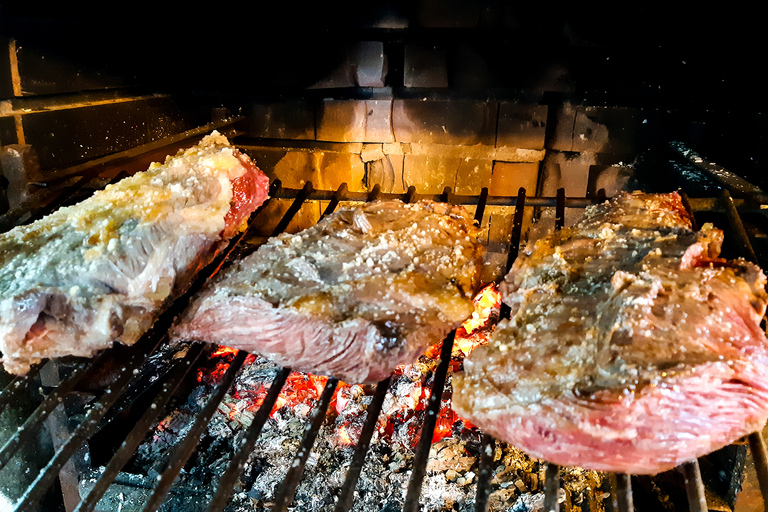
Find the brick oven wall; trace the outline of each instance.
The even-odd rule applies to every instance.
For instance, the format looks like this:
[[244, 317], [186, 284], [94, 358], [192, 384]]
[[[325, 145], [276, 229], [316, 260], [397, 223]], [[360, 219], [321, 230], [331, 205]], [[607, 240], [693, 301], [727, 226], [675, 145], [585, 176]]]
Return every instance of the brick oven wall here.
[[[740, 162], [760, 164], [766, 123], [757, 109], [727, 110], [722, 103], [736, 72], [711, 66], [705, 74], [700, 67], [717, 61], [677, 46], [663, 52], [658, 40], [640, 38], [657, 18], [651, 11], [624, 20], [621, 29], [590, 12], [541, 13], [539, 9], [493, 1], [419, 0], [412, 2], [382, 2], [317, 6], [313, 10], [295, 9], [286, 3], [237, 11], [242, 25], [253, 29], [211, 33], [205, 20], [167, 25], [137, 39], [135, 23], [144, 18], [135, 13], [122, 25], [97, 27], [91, 23], [27, 17], [17, 24], [0, 21], [0, 145], [28, 144], [35, 149], [44, 178], [55, 177], [61, 168], [158, 140], [204, 124], [224, 111], [245, 116], [238, 141], [270, 176], [298, 189], [309, 179], [319, 189], [333, 189], [345, 181], [351, 190], [364, 191], [379, 183], [383, 191], [402, 192], [413, 184], [422, 193], [438, 193], [450, 186], [458, 194], [475, 194], [487, 186], [491, 195], [515, 195], [521, 185], [531, 194], [553, 195], [562, 186], [568, 196], [584, 196], [604, 187], [609, 194], [624, 183], [639, 150], [676, 139], [696, 148], [748, 144], [757, 149], [750, 155], [739, 154]], [[735, 90], [750, 94], [750, 81], [743, 80]]]

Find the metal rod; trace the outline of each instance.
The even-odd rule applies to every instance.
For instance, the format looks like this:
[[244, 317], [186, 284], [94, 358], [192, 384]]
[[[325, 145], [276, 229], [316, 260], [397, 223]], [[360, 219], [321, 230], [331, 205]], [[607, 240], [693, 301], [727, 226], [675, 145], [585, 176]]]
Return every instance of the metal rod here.
[[708, 508], [705, 495], [705, 490], [700, 471], [698, 460], [694, 460], [683, 463], [678, 469], [683, 473], [686, 491], [690, 512], [707, 512]]
[[[502, 280], [509, 272], [514, 262], [518, 255], [522, 236], [522, 228], [524, 217], [524, 209], [526, 205], [526, 199], [525, 190], [522, 186], [518, 191], [517, 200], [515, 207], [512, 230], [510, 236], [510, 242], [506, 265], [505, 273], [501, 277]], [[502, 302], [500, 309], [500, 319], [506, 319], [510, 317], [511, 310], [507, 304]]]
[[688, 195], [684, 192], [680, 192], [681, 201], [686, 211], [689, 215], [691, 222], [691, 226], [693, 230], [698, 230], [698, 227]]
[[747, 437], [754, 464], [759, 485], [765, 506], [768, 508], [768, 453], [762, 433], [759, 431], [751, 434]]
[[753, 248], [743, 224], [730, 194], [727, 190], [723, 190], [721, 197], [721, 202], [733, 232], [738, 249], [742, 257], [754, 263], [758, 262], [756, 254]]
[[238, 371], [241, 367], [247, 355], [246, 351], [240, 350], [235, 356], [225, 374], [212, 393], [203, 409], [197, 417], [193, 425], [172, 455], [167, 466], [159, 478], [158, 484], [142, 510], [146, 512], [157, 510], [160, 506], [182, 468], [197, 446], [198, 442], [208, 425], [219, 404], [229, 389]]
[[381, 194], [381, 187], [379, 184], [375, 184], [372, 190], [368, 194], [363, 196], [364, 197], [358, 200], [364, 201], [371, 202], [375, 201], [379, 199]]
[[544, 512], [559, 512], [560, 509], [559, 502], [560, 476], [559, 467], [558, 465], [548, 463], [546, 468], [545, 479], [545, 483]]
[[606, 201], [607, 197], [606, 192], [604, 188], [600, 188], [597, 192], [597, 201], [602, 202]]
[[[7, 463], [21, 446], [30, 443], [38, 434], [43, 422], [73, 388], [86, 373], [88, 367], [84, 362], [65, 380], [54, 389], [27, 419], [17, 431], [8, 439], [0, 450], [0, 469], [4, 468]], [[99, 357], [99, 360], [105, 359], [107, 356], [103, 354]]]
[[54, 456], [28, 487], [16, 506], [17, 512], [32, 510], [58, 476], [61, 469], [64, 465], [80, 447], [85, 440], [98, 430], [101, 420], [135, 377], [134, 371], [140, 367], [158, 347], [164, 338], [157, 336], [152, 340], [148, 340], [140, 346], [141, 350], [136, 350], [122, 367], [117, 379], [106, 388], [100, 398], [90, 405], [90, 409], [83, 420], [70, 437], [57, 451]]
[[371, 403], [367, 409], [367, 414], [350, 466], [347, 471], [345, 478], [334, 512], [347, 512], [352, 509], [354, 502], [354, 491], [360, 476], [370, 444], [371, 439], [376, 427], [379, 415], [391, 381], [391, 377], [388, 378], [378, 383]]
[[275, 503], [271, 510], [275, 512], [281, 512], [287, 510], [293, 499], [295, 491], [299, 484], [304, 471], [305, 466], [318, 433], [325, 418], [326, 412], [339, 382], [337, 378], [329, 378], [318, 403], [313, 410], [310, 423], [307, 427], [298, 452], [294, 459], [275, 500]]
[[408, 189], [405, 196], [405, 203], [413, 203], [416, 196], [416, 187], [412, 185], [411, 185]]
[[488, 434], [484, 434], [482, 441], [478, 473], [478, 480], [474, 508], [474, 512], [484, 512], [487, 510], [491, 488], [491, 482], [493, 475], [493, 467], [495, 447], [495, 440]]
[[331, 200], [322, 214], [320, 218], [321, 219], [335, 211], [339, 204], [344, 198], [348, 190], [348, 187], [346, 181], [339, 186]]
[[[480, 194], [477, 198], [477, 205], [474, 218], [476, 223], [479, 225], [482, 225], [482, 221], [489, 196], [487, 187], [482, 187]], [[456, 196], [454, 196], [455, 201]]]
[[208, 512], [218, 512], [224, 509], [234, 489], [235, 484], [252, 452], [256, 442], [274, 407], [285, 383], [292, 370], [284, 367], [280, 370], [271, 384], [265, 399], [254, 416], [253, 420], [244, 437], [241, 441], [226, 471], [216, 485], [216, 492], [208, 507]]
[[87, 496], [82, 500], [74, 512], [88, 512], [93, 511], [97, 504], [124, 466], [130, 459], [152, 426], [156, 424], [158, 418], [185, 377], [202, 352], [203, 343], [195, 343], [188, 350], [184, 357], [167, 375], [159, 394], [157, 395], [122, 443]]
[[613, 492], [612, 495], [612, 499], [613, 509], [618, 512], [633, 512], [634, 510], [633, 496], [630, 475], [623, 473], [611, 473], [609, 476], [610, 484]]
[[565, 219], [565, 205], [566, 201], [564, 188], [559, 188], [557, 191], [556, 204], [555, 227], [556, 230], [560, 230], [564, 227]]
[[271, 236], [276, 236], [285, 231], [291, 221], [298, 212], [303, 204], [311, 194], [314, 189], [311, 181], [307, 181], [299, 194], [294, 200], [274, 230]]
[[446, 203], [452, 204], [454, 203], [454, 199], [452, 189], [450, 186], [448, 186], [444, 188], [443, 192], [440, 197], [440, 201]]
[[518, 192], [517, 201], [515, 207], [515, 211], [513, 221], [513, 225], [510, 237], [510, 242], [505, 274], [509, 272], [519, 252], [522, 235], [522, 228], [524, 217], [524, 211], [526, 200], [525, 189], [521, 187]]
[[442, 395], [447, 376], [455, 334], [454, 329], [443, 342], [440, 354], [440, 361], [435, 371], [432, 387], [416, 453], [413, 460], [413, 468], [408, 487], [403, 512], [419, 512], [419, 498], [424, 478], [434, 431], [442, 400]]

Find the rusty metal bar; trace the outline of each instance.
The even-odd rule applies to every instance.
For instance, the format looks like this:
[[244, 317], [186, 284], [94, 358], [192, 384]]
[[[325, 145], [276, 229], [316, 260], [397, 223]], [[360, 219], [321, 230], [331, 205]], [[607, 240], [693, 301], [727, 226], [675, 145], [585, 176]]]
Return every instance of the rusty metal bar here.
[[442, 395], [447, 376], [455, 334], [454, 329], [443, 342], [440, 354], [440, 361], [434, 375], [433, 383], [416, 452], [413, 461], [413, 467], [408, 487], [403, 512], [419, 512], [419, 498], [424, 478], [434, 431], [442, 400]]

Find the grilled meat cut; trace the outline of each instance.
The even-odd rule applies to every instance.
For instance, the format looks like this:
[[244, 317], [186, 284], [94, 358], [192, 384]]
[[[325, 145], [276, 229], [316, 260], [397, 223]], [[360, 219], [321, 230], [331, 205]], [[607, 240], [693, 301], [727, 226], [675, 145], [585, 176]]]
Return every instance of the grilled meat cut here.
[[475, 350], [465, 361], [465, 373], [454, 380], [454, 409], [479, 427], [535, 457], [561, 465], [583, 466], [589, 469], [652, 475], [710, 452], [764, 426], [768, 415], [768, 343], [759, 325], [766, 308], [765, 276], [758, 267], [743, 260], [728, 261], [718, 258], [724, 233], [708, 225], [695, 232], [677, 194], [623, 194], [608, 202], [588, 208], [581, 222], [529, 245], [520, 254], [501, 287], [505, 303], [511, 307], [511, 320], [500, 322], [489, 344]]
[[415, 360], [428, 346], [438, 341], [473, 313], [472, 300], [482, 263], [482, 250], [473, 221], [463, 208], [430, 201], [407, 204], [396, 200], [376, 202], [340, 210], [303, 232], [277, 236], [226, 271], [196, 298], [174, 332], [173, 338], [207, 341], [257, 353], [283, 365], [307, 372], [335, 376], [351, 383], [375, 382], [387, 377], [396, 366]]
[[122, 180], [76, 205], [63, 208], [32, 224], [15, 228], [0, 236], [0, 349], [5, 370], [15, 374], [24, 374], [31, 365], [45, 358], [67, 355], [88, 356], [116, 341], [131, 345], [150, 327], [158, 313], [170, 298], [177, 296], [189, 283], [191, 277], [212, 259], [224, 242], [242, 228], [249, 215], [266, 199], [268, 180], [249, 158], [232, 147], [224, 136], [214, 132], [195, 146], [166, 159], [164, 164], [155, 163], [146, 171]]

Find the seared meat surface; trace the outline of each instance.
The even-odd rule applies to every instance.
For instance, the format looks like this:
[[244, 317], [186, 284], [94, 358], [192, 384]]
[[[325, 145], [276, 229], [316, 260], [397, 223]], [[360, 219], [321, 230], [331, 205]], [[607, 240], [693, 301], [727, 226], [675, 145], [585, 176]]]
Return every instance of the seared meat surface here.
[[415, 360], [428, 346], [440, 340], [472, 313], [472, 301], [482, 263], [482, 252], [473, 221], [463, 208], [429, 201], [408, 205], [396, 200], [376, 202], [337, 211], [301, 233], [278, 235], [216, 278], [195, 300], [174, 332], [174, 338], [201, 340], [255, 352], [283, 365], [307, 372], [332, 375], [351, 383], [375, 382], [387, 377], [396, 366]]
[[713, 451], [763, 426], [768, 418], [768, 343], [759, 325], [766, 308], [765, 276], [759, 268], [743, 260], [729, 262], [718, 258], [724, 233], [708, 225], [695, 232], [677, 194], [634, 194], [623, 194], [609, 202], [589, 208], [577, 226], [559, 231], [524, 248], [501, 287], [504, 300], [511, 308], [511, 320], [501, 322], [488, 345], [478, 348], [465, 361], [465, 374], [454, 379], [454, 409], [476, 425], [532, 455], [558, 464], [637, 474], [654, 474]]
[[268, 183], [266, 176], [244, 155], [231, 146], [226, 138], [215, 132], [197, 145], [168, 158], [164, 164], [154, 163], [148, 170], [111, 185], [79, 204], [61, 209], [33, 224], [16, 228], [0, 236], [0, 350], [4, 367], [11, 373], [24, 374], [30, 366], [44, 358], [67, 355], [88, 356], [116, 341], [131, 345], [148, 329], [165, 302], [185, 289], [194, 273], [211, 260], [220, 244], [241, 229], [248, 216], [266, 199]]

